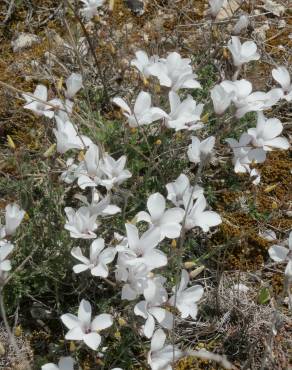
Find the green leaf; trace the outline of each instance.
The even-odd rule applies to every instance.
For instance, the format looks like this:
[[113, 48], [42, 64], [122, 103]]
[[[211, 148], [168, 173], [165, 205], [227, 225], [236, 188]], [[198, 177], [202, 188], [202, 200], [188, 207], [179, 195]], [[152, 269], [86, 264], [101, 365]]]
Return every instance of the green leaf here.
[[268, 303], [270, 299], [270, 293], [268, 288], [266, 287], [265, 287], [261, 289], [259, 293], [258, 300], [259, 304], [263, 304], [261, 305]]

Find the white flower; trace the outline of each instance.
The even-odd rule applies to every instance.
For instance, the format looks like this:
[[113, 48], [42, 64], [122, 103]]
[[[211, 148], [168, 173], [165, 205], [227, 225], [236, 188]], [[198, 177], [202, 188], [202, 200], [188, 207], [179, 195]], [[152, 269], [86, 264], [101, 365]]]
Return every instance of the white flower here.
[[191, 137], [192, 141], [192, 142], [188, 147], [187, 156], [188, 154], [189, 161], [196, 164], [199, 163], [212, 153], [215, 143], [215, 137], [211, 136], [201, 141], [197, 138], [197, 137], [193, 136]]
[[166, 124], [169, 128], [173, 128], [177, 131], [184, 129], [192, 130], [196, 130], [203, 127], [203, 123], [197, 123], [200, 119], [203, 109], [203, 104], [197, 104], [191, 95], [188, 95], [186, 99], [181, 102], [178, 94], [173, 91], [169, 91], [169, 99], [171, 111], [169, 115], [166, 120]]
[[100, 199], [99, 193], [94, 189], [92, 193], [92, 198], [91, 203], [87, 201], [86, 197], [82, 195], [75, 195], [75, 199], [76, 198], [82, 201], [89, 209], [91, 214], [94, 215], [103, 217], [105, 216], [114, 215], [122, 211], [121, 210], [121, 209], [115, 205], [111, 204], [110, 203], [111, 200], [109, 195], [105, 196], [104, 198]]
[[100, 331], [110, 327], [113, 323], [112, 315], [108, 314], [101, 314], [97, 316], [91, 321], [92, 311], [90, 303], [83, 299], [81, 300], [78, 311], [78, 316], [73, 315], [68, 313], [61, 316], [61, 319], [63, 323], [69, 330], [65, 336], [65, 339], [69, 340], [73, 340], [82, 341], [89, 347], [94, 350], [98, 348], [101, 342], [101, 337], [99, 334]]
[[186, 217], [185, 224], [185, 228], [188, 230], [193, 228], [197, 226], [201, 228], [204, 232], [208, 232], [210, 228], [218, 225], [222, 223], [222, 220], [219, 214], [213, 211], [205, 211], [207, 204], [205, 197], [203, 195], [198, 198], [194, 204], [192, 200], [190, 204], [188, 208], [188, 206], [189, 202], [186, 201], [184, 206], [187, 212]]
[[131, 171], [124, 169], [126, 162], [127, 158], [123, 155], [117, 160], [116, 160], [108, 154], [104, 154], [103, 158], [100, 163], [100, 169], [102, 173], [106, 178], [101, 180], [100, 183], [103, 186], [108, 190], [112, 189], [115, 185], [119, 185], [132, 176]]
[[73, 238], [92, 239], [96, 238], [96, 234], [94, 232], [100, 224], [96, 222], [97, 214], [92, 214], [89, 207], [83, 206], [76, 211], [70, 207], [65, 207], [65, 212], [67, 217], [67, 221], [64, 227], [66, 230], [70, 231], [70, 236]]
[[245, 98], [238, 100], [235, 104], [237, 108], [236, 115], [237, 119], [243, 117], [246, 113], [254, 111], [260, 111], [268, 109], [277, 103], [283, 96], [283, 91], [279, 88], [275, 88], [266, 93], [264, 92], [256, 92], [252, 93]]
[[83, 87], [82, 77], [81, 74], [76, 73], [72, 73], [68, 78], [66, 81], [66, 85], [67, 89], [65, 93], [66, 98], [71, 99], [75, 96], [78, 91]]
[[155, 76], [159, 79], [160, 85], [170, 87], [172, 91], [177, 91], [181, 88], [201, 88], [200, 83], [195, 79], [197, 75], [193, 73], [192, 68], [190, 64], [191, 60], [187, 58], [182, 58], [179, 53], [173, 52], [168, 55], [166, 59], [161, 58], [159, 61], [150, 66], [148, 70], [151, 75]]
[[201, 285], [197, 285], [187, 288], [189, 281], [189, 275], [186, 270], [182, 270], [180, 283], [177, 287], [173, 287], [172, 291], [173, 291], [174, 295], [169, 299], [169, 304], [176, 307], [180, 312], [182, 318], [186, 318], [190, 316], [194, 319], [196, 319], [197, 313], [197, 303], [201, 298], [203, 294], [204, 290]]
[[[146, 321], [143, 327], [143, 333], [147, 338], [151, 338], [153, 334], [155, 327], [155, 320], [164, 328], [171, 330], [173, 326], [173, 315], [168, 311], [160, 306], [167, 301], [167, 293], [165, 289], [161, 283], [161, 279], [153, 279], [148, 281], [148, 285], [143, 294], [144, 294], [145, 300], [141, 301], [135, 305], [134, 310], [135, 315], [143, 317]], [[163, 278], [163, 283], [165, 280]]]
[[211, 97], [213, 104], [214, 109], [217, 114], [222, 115], [230, 105], [232, 100], [233, 94], [233, 92], [228, 92], [224, 89], [222, 85], [217, 85], [212, 89], [211, 90]]
[[42, 370], [74, 370], [74, 360], [72, 359], [73, 358], [69, 356], [67, 357], [61, 357], [58, 363], [58, 365], [56, 365], [53, 363], [48, 363], [42, 366], [41, 369]]
[[49, 118], [53, 118], [54, 114], [54, 113], [51, 106], [46, 104], [48, 96], [48, 94], [47, 87], [41, 84], [37, 85], [35, 90], [33, 94], [36, 98], [40, 100], [41, 101], [35, 100], [34, 100], [32, 96], [29, 96], [25, 94], [22, 94], [27, 103], [24, 106], [25, 109], [28, 109], [32, 111], [38, 115], [43, 115]]
[[167, 258], [165, 254], [161, 251], [156, 248], [159, 243], [160, 239], [160, 231], [158, 228], [154, 228], [147, 230], [139, 239], [139, 235], [137, 227], [131, 224], [125, 224], [126, 229], [128, 244], [128, 248], [124, 249], [123, 253], [123, 257], [125, 262], [128, 266], [138, 265], [142, 264], [146, 265], [149, 272], [153, 269], [161, 267], [167, 265]]
[[66, 152], [71, 149], [83, 149], [91, 143], [91, 141], [88, 137], [83, 135], [79, 135], [76, 129], [73, 124], [69, 121], [64, 122], [62, 119], [57, 116], [55, 117], [57, 126], [58, 127], [53, 129], [57, 142], [57, 151], [62, 154]]
[[159, 60], [158, 56], [152, 56], [149, 58], [146, 52], [145, 52], [141, 50], [135, 52], [136, 59], [131, 60], [131, 66], [133, 66], [137, 68], [143, 76], [147, 77], [145, 78], [149, 77], [150, 73], [149, 74], [148, 68], [156, 62]]
[[242, 30], [247, 28], [249, 24], [249, 18], [248, 16], [244, 14], [245, 15], [241, 15], [238, 20], [233, 29], [233, 34], [237, 35], [241, 33]]
[[71, 255], [83, 263], [73, 266], [73, 272], [78, 273], [85, 271], [89, 269], [92, 275], [101, 277], [106, 278], [109, 273], [107, 265], [113, 261], [115, 257], [116, 252], [115, 248], [111, 247], [105, 248], [104, 239], [100, 238], [93, 241], [90, 247], [90, 257], [89, 259], [83, 255], [80, 247], [76, 247], [71, 250]]
[[228, 48], [232, 55], [234, 64], [236, 67], [240, 66], [243, 64], [253, 60], [259, 60], [261, 56], [257, 52], [257, 45], [252, 41], [247, 41], [242, 44], [240, 43], [240, 39], [236, 36], [232, 36], [231, 40], [228, 43]]
[[252, 138], [252, 144], [256, 147], [260, 147], [267, 151], [271, 151], [273, 147], [286, 150], [289, 148], [289, 143], [287, 139], [283, 137], [279, 137], [283, 130], [283, 126], [280, 120], [276, 118], [267, 119], [262, 112], [258, 112], [257, 124], [256, 128], [252, 128], [248, 129], [248, 133]]
[[5, 217], [5, 235], [13, 235], [23, 219], [24, 215], [25, 215], [25, 211], [21, 209], [18, 205], [14, 203], [15, 204], [8, 204], [5, 209], [6, 210]]
[[147, 361], [152, 370], [172, 370], [171, 364], [175, 361], [182, 357], [183, 353], [175, 346], [171, 345], [165, 345], [166, 337], [165, 332], [161, 329], [157, 329], [153, 335], [151, 342], [151, 348], [148, 354]]
[[124, 281], [125, 283], [122, 288], [121, 299], [126, 300], [124, 299], [131, 301], [136, 299], [139, 295], [143, 293], [144, 289], [146, 283], [148, 278], [149, 268], [144, 264], [139, 264], [132, 266], [125, 267], [118, 264], [122, 261], [118, 259], [117, 265], [117, 269], [115, 273], [117, 281]]
[[254, 185], [258, 185], [259, 184], [261, 180], [261, 176], [259, 171], [257, 169], [253, 168], [250, 172], [250, 177], [253, 178], [252, 184], [253, 183]]
[[134, 108], [132, 113], [131, 109], [123, 99], [117, 97], [113, 99], [113, 103], [117, 105], [122, 109], [123, 113], [127, 118], [130, 127], [138, 127], [144, 125], [148, 125], [155, 121], [156, 121], [162, 118], [167, 117], [167, 115], [162, 109], [151, 106], [151, 95], [147, 92], [141, 91], [137, 97]]
[[225, 80], [220, 83], [220, 84], [215, 86], [211, 91], [211, 96], [215, 112], [220, 115], [224, 113], [233, 101], [236, 107], [243, 103], [247, 97], [251, 94], [252, 90], [252, 84], [248, 81], [244, 79], [235, 81]]
[[63, 122], [70, 121], [70, 119], [69, 117], [72, 112], [74, 103], [70, 100], [68, 99], [62, 100], [58, 98], [56, 98], [51, 100], [48, 102], [54, 106], [55, 107], [50, 109], [54, 109], [55, 113], [55, 117], [59, 117]]
[[272, 75], [275, 80], [280, 84], [282, 88], [284, 93], [285, 93], [284, 98], [285, 99], [289, 102], [292, 100], [292, 85], [290, 76], [288, 70], [283, 66], [281, 66], [277, 68], [272, 70]]
[[169, 182], [166, 186], [168, 192], [167, 199], [169, 199], [174, 205], [178, 207], [184, 204], [184, 199], [191, 199], [189, 198], [195, 199], [199, 197], [201, 195], [203, 195], [203, 190], [200, 186], [196, 185], [194, 190], [190, 185], [190, 184], [189, 180], [187, 176], [183, 174], [181, 174], [174, 182], [170, 183]]
[[212, 17], [214, 17], [215, 18], [219, 12], [222, 6], [223, 6], [224, 0], [209, 0], [209, 4], [211, 9], [210, 9]]
[[281, 245], [272, 245], [269, 249], [269, 254], [272, 259], [277, 262], [281, 262], [288, 261], [287, 265], [285, 269], [285, 274], [289, 280], [292, 280], [292, 230], [289, 235], [288, 244], [288, 248]]
[[61, 174], [60, 179], [66, 183], [69, 184], [71, 184], [78, 178], [81, 166], [74, 163], [74, 159], [71, 157], [67, 159], [66, 163], [67, 169]]
[[89, 20], [99, 13], [98, 12], [97, 8], [103, 5], [104, 1], [105, 0], [81, 0], [83, 4], [84, 4], [82, 10], [81, 8], [81, 12], [86, 19]]
[[1, 240], [0, 243], [0, 278], [4, 279], [6, 275], [11, 269], [11, 264], [10, 260], [7, 259], [8, 255], [13, 251], [14, 247], [14, 245], [5, 240]]
[[232, 138], [227, 138], [226, 141], [229, 144], [233, 151], [234, 155], [233, 164], [234, 162], [234, 171], [237, 173], [246, 173], [251, 171], [249, 166], [252, 162], [257, 163], [263, 163], [266, 158], [266, 154], [264, 150], [260, 148], [252, 149], [251, 145], [251, 141], [252, 137], [247, 133], [243, 133], [238, 141]]
[[266, 229], [264, 230], [259, 232], [259, 235], [264, 239], [268, 241], [273, 241], [277, 240], [277, 239], [276, 235], [274, 231], [270, 229]]
[[252, 93], [252, 84], [248, 81], [243, 79], [235, 81], [225, 80], [220, 83], [220, 84], [215, 86], [211, 91], [211, 98], [213, 102], [214, 109], [217, 114], [222, 115], [230, 105], [232, 101], [237, 106], [246, 106], [245, 99]]
[[100, 161], [99, 148], [96, 144], [91, 143], [84, 157], [83, 165], [84, 169], [84, 173], [80, 171], [80, 176], [78, 176], [78, 184], [81, 189], [85, 189], [87, 187], [96, 187], [100, 183], [101, 175], [102, 177], [102, 172], [100, 168]]
[[183, 210], [178, 207], [171, 208], [166, 210], [166, 205], [165, 198], [159, 193], [155, 193], [150, 196], [147, 201], [147, 208], [149, 213], [142, 211], [137, 214], [137, 222], [144, 221], [150, 224], [154, 229], [159, 229], [161, 237], [160, 241], [166, 237], [171, 239], [179, 237], [181, 229], [180, 221], [182, 221], [184, 214]]

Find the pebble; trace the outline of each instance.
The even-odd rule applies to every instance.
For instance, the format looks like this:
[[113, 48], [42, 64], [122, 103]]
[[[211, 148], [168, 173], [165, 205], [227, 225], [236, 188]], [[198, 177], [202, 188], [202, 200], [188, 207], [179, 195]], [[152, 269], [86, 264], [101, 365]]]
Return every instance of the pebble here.
[[28, 33], [20, 33], [11, 43], [13, 50], [14, 53], [21, 51], [24, 49], [26, 49], [32, 47], [32, 46], [41, 42], [41, 38], [34, 34]]

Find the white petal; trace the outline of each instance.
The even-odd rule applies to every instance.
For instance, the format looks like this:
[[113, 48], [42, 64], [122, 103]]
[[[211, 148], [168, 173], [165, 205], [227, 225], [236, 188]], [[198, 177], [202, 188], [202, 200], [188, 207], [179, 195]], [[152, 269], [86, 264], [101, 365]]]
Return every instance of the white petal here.
[[285, 274], [289, 279], [289, 281], [292, 277], [292, 260], [289, 260], [287, 265], [285, 269]]
[[165, 200], [163, 196], [159, 193], [154, 193], [156, 194], [153, 194], [148, 198], [147, 205], [149, 212], [153, 221], [159, 220], [162, 216], [164, 212], [165, 208]]
[[144, 221], [148, 223], [151, 223], [151, 217], [148, 213], [144, 211], [140, 211], [136, 216], [136, 221], [139, 222]]
[[84, 335], [83, 340], [86, 345], [93, 350], [96, 350], [99, 346], [101, 342], [101, 338], [99, 334], [97, 333], [89, 333]]
[[281, 66], [276, 69], [273, 69], [272, 71], [272, 75], [275, 80], [281, 85], [284, 90], [288, 91], [291, 81], [290, 76], [288, 71], [285, 67]]
[[151, 338], [153, 334], [155, 327], [155, 321], [153, 317], [154, 316], [149, 315], [148, 318], [147, 318], [143, 328], [144, 335], [148, 338]]
[[268, 251], [270, 256], [273, 260], [277, 262], [281, 262], [285, 260], [287, 256], [289, 251], [288, 248], [284, 247], [280, 245], [274, 245], [270, 247]]
[[84, 299], [82, 299], [79, 306], [78, 313], [78, 319], [83, 323], [86, 325], [88, 325], [90, 324], [92, 311], [91, 307], [90, 302]]
[[43, 365], [41, 368], [41, 370], [60, 370], [60, 368], [56, 365], [52, 363], [50, 363]]
[[151, 96], [149, 93], [142, 91], [141, 91], [138, 96], [135, 103], [134, 108], [134, 113], [138, 116], [143, 112], [148, 110], [151, 106]]
[[113, 319], [112, 315], [108, 314], [101, 314], [97, 316], [96, 316], [92, 322], [91, 325], [91, 330], [93, 330], [100, 331], [110, 327], [113, 323]]
[[80, 247], [74, 247], [76, 248], [72, 248], [71, 253], [72, 256], [81, 262], [86, 265], [89, 264], [89, 259], [84, 256], [83, 255]]
[[97, 276], [100, 277], [105, 278], [109, 275], [109, 271], [106, 265], [102, 263], [99, 263], [98, 265], [91, 269], [91, 273], [93, 276]]
[[82, 327], [74, 327], [67, 332], [65, 336], [65, 339], [70, 340], [83, 340], [84, 333], [81, 328]]
[[166, 335], [162, 329], [157, 329], [153, 335], [151, 342], [151, 351], [156, 352], [163, 348], [166, 339]]
[[170, 223], [166, 224], [162, 224], [160, 227], [161, 233], [163, 238], [166, 237], [172, 239], [178, 238], [180, 236], [181, 230], [181, 225], [177, 223]]
[[60, 370], [74, 370], [74, 361], [72, 357], [68, 356], [66, 357], [61, 357], [58, 364]]
[[130, 115], [131, 114], [131, 110], [127, 103], [121, 98], [117, 97], [116, 98], [112, 98], [114, 99], [112, 100], [114, 104], [118, 105], [121, 109]]
[[75, 273], [77, 274], [83, 272], [89, 269], [89, 266], [84, 264], [78, 264], [74, 266], [73, 267], [74, 274]]
[[61, 320], [65, 326], [69, 329], [80, 326], [80, 322], [78, 318], [74, 315], [67, 313], [69, 314], [64, 314], [61, 316]]
[[104, 243], [104, 239], [100, 238], [99, 238], [95, 240], [91, 243], [90, 250], [90, 256], [91, 260], [94, 260], [101, 252], [104, 248], [105, 247]]

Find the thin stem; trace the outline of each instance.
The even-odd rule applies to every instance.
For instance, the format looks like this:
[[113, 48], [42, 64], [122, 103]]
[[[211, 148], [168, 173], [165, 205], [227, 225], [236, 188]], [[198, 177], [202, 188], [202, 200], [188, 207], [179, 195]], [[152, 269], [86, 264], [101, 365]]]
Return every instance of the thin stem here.
[[[200, 161], [199, 165], [194, 181], [193, 187], [188, 201], [187, 206], [185, 209], [185, 214], [182, 223], [182, 230], [177, 251], [177, 259], [179, 262], [180, 267], [182, 263], [182, 257], [183, 243], [184, 245], [186, 231], [185, 226], [186, 220], [192, 200], [193, 194], [202, 172], [205, 165], [208, 160], [208, 156], [206, 156]], [[177, 269], [177, 273], [175, 279], [175, 283], [174, 302], [173, 306], [176, 307], [176, 305], [178, 289], [179, 284], [178, 283], [181, 271], [180, 269]], [[174, 334], [175, 330], [175, 323], [176, 323], [175, 319], [175, 315], [173, 315], [172, 341], [173, 351], [173, 366], [175, 362], [175, 338]]]
[[[18, 355], [22, 352], [21, 351], [17, 344], [14, 336], [10, 328], [7, 317], [4, 303], [3, 296], [2, 291], [3, 293], [3, 287], [1, 287], [0, 292], [0, 310], [4, 325], [8, 335], [9, 339], [9, 341], [14, 348], [17, 355]], [[26, 368], [27, 370], [31, 370], [31, 367], [28, 360], [26, 358], [25, 360], [26, 364], [25, 362]]]

